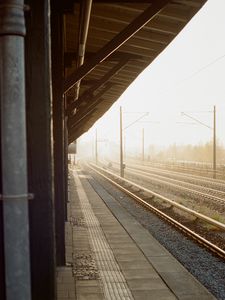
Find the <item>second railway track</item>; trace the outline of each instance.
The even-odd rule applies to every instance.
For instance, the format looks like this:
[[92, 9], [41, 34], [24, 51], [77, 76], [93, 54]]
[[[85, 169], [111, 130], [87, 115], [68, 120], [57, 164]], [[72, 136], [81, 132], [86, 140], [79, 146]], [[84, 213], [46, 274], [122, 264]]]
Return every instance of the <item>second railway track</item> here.
[[134, 174], [138, 174], [146, 178], [160, 182], [164, 184], [172, 186], [178, 189], [184, 190], [190, 193], [194, 193], [202, 197], [204, 197], [220, 203], [225, 205], [225, 192], [211, 188], [210, 188], [203, 186], [199, 186], [199, 185], [175, 179], [164, 177], [166, 176], [157, 175], [147, 172], [138, 170], [128, 167], [128, 171]]
[[178, 172], [170, 170], [163, 169], [145, 165], [135, 164], [131, 163], [133, 164], [128, 164], [128, 168], [129, 167], [133, 169], [144, 171], [148, 173], [152, 173], [158, 175], [164, 176], [168, 178], [176, 179], [184, 181], [184, 182], [197, 184], [204, 187], [209, 187], [218, 191], [225, 192], [225, 182], [224, 180], [214, 179], [202, 176], [197, 175]]
[[[201, 207], [204, 201], [205, 205], [213, 211], [218, 212], [221, 216], [223, 220], [223, 214], [225, 210], [225, 192], [214, 187], [207, 187], [207, 181], [199, 177], [195, 178], [195, 184], [185, 181], [186, 178], [185, 174], [181, 176], [180, 180], [175, 179], [168, 177], [174, 175], [168, 172], [164, 175], [160, 175], [153, 173], [149, 170], [150, 171], [141, 171], [142, 166], [136, 167], [136, 168], [128, 166], [126, 168], [125, 177], [129, 179], [136, 180], [146, 187], [150, 184], [153, 190], [157, 191], [160, 185], [162, 187], [160, 192], [164, 193], [168, 190], [175, 195], [177, 193], [185, 197], [188, 197], [189, 200], [192, 199], [196, 201], [196, 205], [199, 201]], [[225, 183], [219, 183], [219, 185], [225, 188]], [[204, 181], [204, 186], [197, 184], [200, 182]], [[114, 168], [111, 170], [118, 171], [115, 167], [116, 164], [114, 162]], [[152, 186], [154, 185], [158, 186], [155, 188]], [[188, 205], [187, 200], [185, 205]], [[156, 171], [160, 173], [159, 169]], [[189, 180], [189, 175], [187, 177]]]

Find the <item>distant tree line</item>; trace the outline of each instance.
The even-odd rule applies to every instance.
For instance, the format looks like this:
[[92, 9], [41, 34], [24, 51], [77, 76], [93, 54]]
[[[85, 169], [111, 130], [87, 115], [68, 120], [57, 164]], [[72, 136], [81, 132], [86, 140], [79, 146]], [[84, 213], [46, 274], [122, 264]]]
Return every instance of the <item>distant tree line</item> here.
[[[160, 149], [153, 145], [150, 145], [148, 153], [148, 159], [152, 160], [163, 161], [168, 160], [181, 161], [204, 162], [211, 163], [213, 155], [213, 147], [212, 142], [207, 142], [209, 143], [194, 145], [179, 145], [173, 144], [165, 148]], [[225, 149], [222, 144], [217, 142], [216, 151], [217, 159], [217, 163], [224, 164], [225, 162]]]

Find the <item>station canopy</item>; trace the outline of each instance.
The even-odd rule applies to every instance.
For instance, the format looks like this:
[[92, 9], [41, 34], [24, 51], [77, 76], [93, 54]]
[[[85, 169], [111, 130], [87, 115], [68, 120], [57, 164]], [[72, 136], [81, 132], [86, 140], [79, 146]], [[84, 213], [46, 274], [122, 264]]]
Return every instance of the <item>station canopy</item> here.
[[69, 142], [74, 141], [91, 127], [112, 105], [145, 68], [162, 52], [206, 2], [206, 0], [178, 0], [170, 1], [156, 0], [124, 1], [83, 0], [81, 1], [72, 1], [65, 14], [63, 27], [64, 33], [64, 55], [65, 73], [64, 92], [66, 96], [67, 104], [66, 112], [68, 116], [68, 126]]

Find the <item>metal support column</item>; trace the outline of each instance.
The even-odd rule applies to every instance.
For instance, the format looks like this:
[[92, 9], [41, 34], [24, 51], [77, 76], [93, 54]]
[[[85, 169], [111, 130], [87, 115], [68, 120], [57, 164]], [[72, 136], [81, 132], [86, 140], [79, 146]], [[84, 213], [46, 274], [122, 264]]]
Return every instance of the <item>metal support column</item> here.
[[52, 81], [53, 103], [53, 123], [54, 151], [54, 178], [55, 200], [55, 216], [56, 238], [56, 261], [58, 266], [65, 265], [65, 204], [66, 200], [65, 193], [66, 190], [64, 176], [65, 178], [64, 153], [64, 108], [63, 85], [63, 74], [64, 70], [63, 59], [63, 26], [62, 3], [59, 1], [55, 1], [51, 0], [51, 29], [52, 65]]
[[[0, 203], [0, 299], [5, 299], [5, 274], [4, 269], [5, 271], [4, 258], [4, 245], [3, 226], [3, 204], [1, 200]], [[0, 124], [0, 158], [2, 157], [1, 154], [1, 121]], [[2, 169], [1, 158], [0, 161], [0, 178], [2, 178]], [[2, 194], [2, 180], [0, 180], [0, 194]], [[1, 46], [0, 49], [0, 69], [1, 67], [1, 56], [2, 58], [1, 51]], [[0, 106], [0, 121], [1, 119], [1, 104]], [[1, 98], [0, 96], [0, 100], [1, 102]]]
[[54, 195], [53, 142], [52, 96], [51, 59], [50, 26], [50, 0], [29, 0], [30, 11], [27, 16], [26, 22], [27, 26], [26, 51], [26, 85], [27, 107], [28, 158], [28, 175], [29, 188], [35, 195], [34, 200], [30, 201], [30, 220], [31, 264], [32, 292], [32, 300], [39, 300], [41, 299], [56, 300], [56, 274], [55, 269], [56, 265], [55, 256], [55, 221], [54, 217], [55, 213]]
[[24, 4], [22, 0], [6, 1], [1, 1], [0, 10], [0, 18], [1, 22], [0, 29], [0, 89], [1, 111], [1, 138], [2, 172], [2, 194], [1, 199], [3, 200], [4, 240], [5, 272], [6, 294], [7, 300], [12, 300], [31, 299], [30, 274], [29, 236], [28, 213], [27, 173], [26, 132], [25, 107], [25, 84], [24, 61], [24, 41], [25, 31]]
[[[67, 208], [67, 204], [69, 200], [68, 195], [68, 159], [68, 147], [69, 143], [68, 138], [68, 117], [66, 116], [64, 120], [64, 175], [65, 193], [65, 203], [64, 201], [65, 209], [65, 221], [69, 220], [68, 219]], [[66, 109], [66, 103], [64, 103], [64, 112]]]

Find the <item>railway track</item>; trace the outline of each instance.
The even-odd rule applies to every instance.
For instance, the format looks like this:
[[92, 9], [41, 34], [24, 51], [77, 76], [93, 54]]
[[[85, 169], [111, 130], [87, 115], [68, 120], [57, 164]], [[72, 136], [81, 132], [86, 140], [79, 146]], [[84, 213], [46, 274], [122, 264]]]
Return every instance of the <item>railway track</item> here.
[[[223, 184], [216, 182], [218, 189], [206, 186], [208, 181], [202, 179], [196, 178], [192, 178], [192, 180], [195, 180], [195, 184], [184, 181], [186, 180], [186, 176], [180, 176], [180, 180], [168, 177], [174, 175], [168, 172], [163, 172], [162, 175], [159, 175], [160, 171], [157, 170], [157, 175], [150, 170], [142, 170], [142, 167], [137, 167], [127, 166], [126, 169], [126, 174], [134, 177], [138, 177], [138, 180], [142, 179], [153, 182], [157, 184], [171, 188], [177, 191], [178, 190], [183, 193], [189, 196], [199, 197], [201, 199], [211, 201], [212, 203], [216, 203], [220, 205], [222, 211], [225, 207], [225, 191], [220, 189], [225, 189], [225, 184]], [[203, 182], [205, 185], [199, 185], [198, 182]], [[187, 176], [187, 179], [189, 179], [189, 176]]]
[[214, 189], [216, 188], [217, 189], [225, 192], [225, 181], [223, 180], [215, 179], [211, 179], [207, 177], [199, 176], [191, 174], [182, 173], [178, 172], [165, 170], [144, 165], [141, 166], [137, 164], [129, 164], [128, 167], [148, 172], [154, 173], [158, 175], [164, 175], [171, 178], [176, 179], [178, 178], [179, 180], [181, 179], [186, 182], [193, 183], [203, 186], [210, 187]]
[[[210, 179], [211, 178], [212, 180], [214, 172], [211, 168], [198, 167], [184, 166], [176, 164], [169, 164], [161, 163], [151, 162], [151, 167], [153, 164], [155, 168], [160, 169], [165, 169], [170, 171], [174, 170], [175, 172], [182, 173], [192, 174], [195, 173], [197, 177], [198, 176], [204, 176]], [[218, 178], [224, 179], [225, 177], [224, 168], [222, 167], [219, 168], [217, 165], [216, 176]]]
[[[225, 247], [224, 238], [218, 235], [214, 240], [209, 238], [210, 234], [205, 233], [212, 231], [207, 227], [211, 226], [214, 232], [225, 234], [225, 224], [219, 222], [184, 206], [170, 199], [139, 185], [129, 180], [122, 178], [114, 173], [108, 171], [100, 167], [93, 164], [89, 164], [88, 167], [94, 172], [105, 179], [128, 195], [138, 203], [143, 206], [148, 210], [150, 210], [171, 224], [217, 255], [225, 259]], [[188, 218], [182, 216], [183, 213], [189, 216]], [[200, 227], [196, 219], [201, 222]], [[172, 209], [176, 208], [176, 214]], [[181, 211], [181, 215], [177, 213], [177, 211]]]
[[175, 179], [168, 178], [164, 176], [158, 175], [153, 174], [148, 172], [138, 170], [128, 167], [127, 169], [131, 174], [136, 175], [134, 174], [139, 175], [146, 179], [150, 179], [163, 184], [164, 185], [166, 185], [174, 187], [174, 188], [188, 192], [190, 194], [194, 194], [213, 201], [218, 202], [224, 205], [225, 205], [225, 192], [218, 190], [210, 188], [199, 186], [200, 185], [190, 183]]

